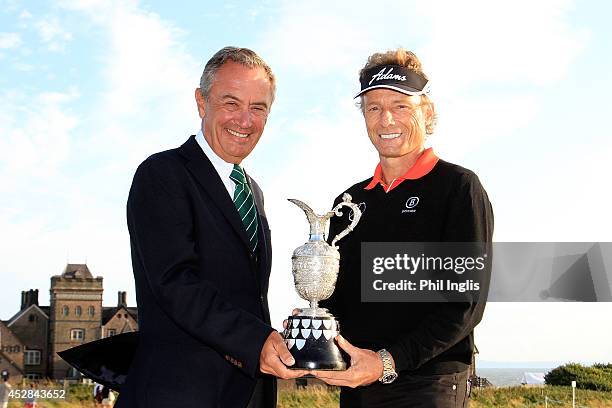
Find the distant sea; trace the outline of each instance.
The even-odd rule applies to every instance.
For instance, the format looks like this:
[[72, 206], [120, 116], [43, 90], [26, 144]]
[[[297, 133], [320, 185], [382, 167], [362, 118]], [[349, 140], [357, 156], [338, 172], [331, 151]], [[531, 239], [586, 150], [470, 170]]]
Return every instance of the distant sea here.
[[540, 372], [545, 373], [549, 372], [552, 368], [514, 368], [516, 367], [508, 368], [477, 368], [477, 375], [481, 377], [485, 377], [495, 386], [519, 386], [524, 372]]

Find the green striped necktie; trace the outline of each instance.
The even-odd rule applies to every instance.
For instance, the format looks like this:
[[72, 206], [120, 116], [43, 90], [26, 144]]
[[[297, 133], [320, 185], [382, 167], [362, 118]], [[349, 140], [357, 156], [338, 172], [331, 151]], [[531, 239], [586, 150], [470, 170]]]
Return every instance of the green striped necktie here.
[[230, 175], [230, 179], [236, 183], [233, 200], [235, 206], [245, 227], [251, 251], [254, 252], [257, 247], [258, 241], [257, 230], [258, 232], [257, 211], [252, 192], [247, 182], [244, 170], [238, 165], [234, 163], [234, 167]]

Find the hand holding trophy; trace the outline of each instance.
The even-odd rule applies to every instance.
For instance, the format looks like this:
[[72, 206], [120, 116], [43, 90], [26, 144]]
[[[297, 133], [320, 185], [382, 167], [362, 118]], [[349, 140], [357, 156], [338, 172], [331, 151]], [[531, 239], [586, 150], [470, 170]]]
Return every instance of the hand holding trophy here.
[[[334, 317], [327, 309], [318, 307], [318, 301], [328, 299], [334, 291], [338, 273], [340, 256], [335, 244], [353, 230], [360, 220], [361, 212], [357, 204], [351, 202], [351, 196], [345, 192], [342, 202], [324, 215], [318, 215], [307, 205], [300, 200], [288, 199], [304, 211], [310, 224], [310, 236], [308, 242], [295, 249], [292, 258], [292, 269], [296, 291], [300, 297], [310, 302], [310, 308], [301, 309], [299, 314], [289, 317], [283, 337], [296, 362], [290, 369], [343, 370], [347, 368], [339, 349], [334, 342], [334, 338], [339, 334], [339, 325]], [[330, 246], [325, 239], [325, 233], [330, 218], [335, 215], [342, 216], [342, 206], [348, 207], [354, 212], [351, 224], [334, 238]]]

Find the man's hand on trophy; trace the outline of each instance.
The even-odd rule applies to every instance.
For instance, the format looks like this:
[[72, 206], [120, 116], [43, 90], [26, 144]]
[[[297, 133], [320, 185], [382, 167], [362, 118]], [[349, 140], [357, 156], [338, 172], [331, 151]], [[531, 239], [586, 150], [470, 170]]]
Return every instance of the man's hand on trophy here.
[[260, 356], [260, 371], [266, 374], [270, 374], [283, 379], [291, 379], [301, 377], [309, 373], [307, 370], [291, 370], [286, 367], [295, 364], [295, 361], [293, 357], [290, 353], [281, 335], [278, 332], [274, 331], [268, 336], [263, 346]]
[[371, 350], [355, 347], [340, 335], [336, 337], [337, 343], [344, 351], [348, 353], [351, 359], [351, 366], [345, 371], [333, 371], [313, 370], [310, 373], [330, 385], [345, 386], [353, 388], [373, 383], [381, 377], [383, 372], [383, 365], [380, 356], [375, 352]]
[[[302, 309], [298, 308], [294, 308], [292, 312], [292, 316], [295, 316], [302, 312]], [[284, 319], [286, 320], [283, 320], [283, 328], [286, 329], [287, 329], [288, 321], [288, 319]]]

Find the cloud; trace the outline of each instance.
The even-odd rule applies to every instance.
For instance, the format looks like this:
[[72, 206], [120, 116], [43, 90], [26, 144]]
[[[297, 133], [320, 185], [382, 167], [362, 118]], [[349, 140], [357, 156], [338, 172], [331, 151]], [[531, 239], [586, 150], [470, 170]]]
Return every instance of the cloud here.
[[72, 40], [72, 34], [64, 29], [60, 24], [57, 18], [51, 17], [36, 21], [35, 26], [42, 41], [42, 42], [46, 44], [48, 50], [54, 52], [63, 51], [67, 43]]
[[429, 40], [422, 48], [422, 54], [441, 92], [457, 94], [471, 91], [472, 86], [485, 87], [495, 82], [523, 88], [530, 85], [543, 86], [560, 80], [583, 49], [589, 37], [588, 31], [570, 26], [568, 20], [571, 10], [571, 2], [564, 0], [548, 0], [535, 3], [525, 0], [501, 4], [479, 0], [458, 3], [442, 1], [419, 3], [419, 10], [429, 22]]
[[10, 33], [4, 32], [0, 34], [0, 49], [11, 49], [19, 47], [22, 43], [21, 36], [17, 33]]
[[0, 171], [1, 175], [0, 190], [6, 193], [22, 185], [24, 180], [36, 180], [40, 181], [49, 180], [60, 172], [60, 166], [68, 156], [70, 149], [70, 134], [78, 122], [78, 118], [64, 105], [79, 98], [79, 93], [75, 87], [65, 92], [42, 92], [33, 97], [17, 92], [7, 92], [2, 95], [0, 106], [0, 132], [3, 136], [0, 140]]
[[26, 9], [23, 9], [19, 15], [19, 18], [22, 19], [30, 19], [34, 16]]
[[343, 18], [342, 14], [337, 14], [332, 11], [339, 8], [334, 2], [326, 2], [324, 9], [329, 12], [321, 13], [321, 2], [298, 2], [286, 3], [284, 8], [281, 12], [276, 24], [270, 26], [270, 30], [263, 34], [261, 44], [258, 48], [262, 50], [263, 54], [269, 56], [270, 62], [313, 75], [344, 69], [353, 66], [365, 57], [358, 51], [373, 45], [373, 41], [369, 39], [366, 31], [348, 19]]

